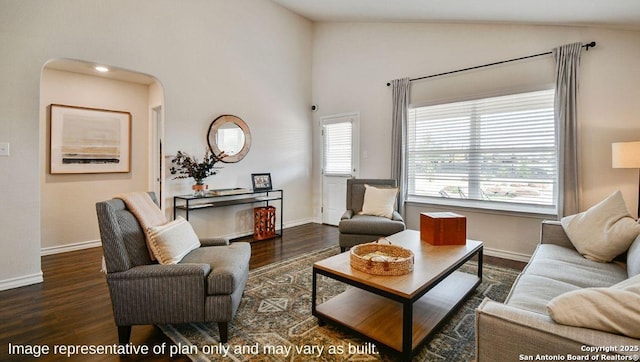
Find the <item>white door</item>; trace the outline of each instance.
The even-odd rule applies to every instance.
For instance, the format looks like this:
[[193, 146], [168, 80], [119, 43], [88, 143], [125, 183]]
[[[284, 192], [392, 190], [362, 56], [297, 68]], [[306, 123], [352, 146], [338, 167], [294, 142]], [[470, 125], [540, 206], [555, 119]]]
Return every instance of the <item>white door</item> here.
[[359, 117], [358, 113], [350, 113], [321, 117], [321, 121], [323, 144], [322, 192], [323, 196], [322, 211], [323, 223], [337, 226], [346, 208], [346, 180], [353, 177], [357, 177], [358, 169], [358, 133]]

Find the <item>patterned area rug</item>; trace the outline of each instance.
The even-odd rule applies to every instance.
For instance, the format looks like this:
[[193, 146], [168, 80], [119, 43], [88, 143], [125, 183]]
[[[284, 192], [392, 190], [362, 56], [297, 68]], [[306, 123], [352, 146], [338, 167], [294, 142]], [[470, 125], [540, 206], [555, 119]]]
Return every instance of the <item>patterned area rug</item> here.
[[[350, 332], [330, 323], [320, 327], [311, 313], [312, 263], [339, 253], [337, 246], [308, 253], [298, 257], [276, 263], [251, 271], [242, 301], [235, 318], [229, 325], [229, 344], [219, 344], [218, 328], [216, 323], [199, 323], [180, 325], [164, 325], [159, 328], [174, 341], [181, 351], [195, 361], [394, 361], [398, 359], [398, 354], [376, 348], [374, 344], [362, 339]], [[475, 309], [485, 297], [500, 301], [504, 300], [518, 274], [516, 270], [492, 266], [484, 263], [483, 282], [419, 351], [413, 361], [472, 361], [475, 356]], [[344, 291], [348, 286], [334, 280], [318, 276], [318, 297], [325, 300]], [[477, 265], [471, 260], [460, 269], [475, 275]]]

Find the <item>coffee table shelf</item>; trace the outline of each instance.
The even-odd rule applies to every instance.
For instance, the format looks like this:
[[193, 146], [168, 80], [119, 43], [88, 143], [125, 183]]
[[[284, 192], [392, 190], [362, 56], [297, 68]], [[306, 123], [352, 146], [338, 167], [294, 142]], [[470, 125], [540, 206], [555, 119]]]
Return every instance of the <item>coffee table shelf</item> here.
[[[363, 336], [401, 353], [404, 360], [409, 360], [417, 349], [465, 299], [482, 282], [482, 267], [483, 245], [481, 241], [467, 240], [466, 245], [448, 246], [432, 246], [420, 240], [419, 232], [410, 229], [388, 237], [393, 243], [412, 250], [415, 255], [414, 272], [403, 276], [376, 276], [364, 273], [351, 268], [349, 262], [349, 251], [326, 259], [313, 264], [312, 314], [318, 318], [321, 325], [326, 321], [342, 325]], [[317, 280], [319, 274], [354, 286], [346, 291], [318, 305], [317, 300]], [[458, 268], [477, 255], [477, 275], [461, 272]]]
[[[316, 311], [317, 316], [345, 326], [363, 335], [397, 351], [402, 352], [403, 305], [381, 296], [356, 288], [350, 288], [345, 292], [317, 306]], [[413, 323], [412, 350], [416, 349], [424, 339], [428, 337], [468, 294], [474, 290], [480, 280], [477, 276], [460, 272], [455, 272], [413, 304]]]

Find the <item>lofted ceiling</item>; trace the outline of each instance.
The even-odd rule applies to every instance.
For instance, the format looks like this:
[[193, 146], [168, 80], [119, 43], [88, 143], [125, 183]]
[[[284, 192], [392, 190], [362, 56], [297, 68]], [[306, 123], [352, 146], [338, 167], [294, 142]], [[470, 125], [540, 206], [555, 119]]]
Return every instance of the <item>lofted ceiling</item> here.
[[544, 25], [595, 26], [622, 28], [640, 31], [640, 0], [271, 0], [314, 22], [429, 22], [468, 23], [510, 23]]
[[[424, 22], [457, 23], [488, 23], [584, 26], [600, 26], [640, 31], [640, 0], [270, 0], [314, 22]], [[107, 73], [97, 73], [94, 68], [96, 64], [71, 60], [60, 59], [47, 63], [47, 68], [62, 70], [143, 84], [151, 84], [156, 80], [143, 74], [115, 68]]]

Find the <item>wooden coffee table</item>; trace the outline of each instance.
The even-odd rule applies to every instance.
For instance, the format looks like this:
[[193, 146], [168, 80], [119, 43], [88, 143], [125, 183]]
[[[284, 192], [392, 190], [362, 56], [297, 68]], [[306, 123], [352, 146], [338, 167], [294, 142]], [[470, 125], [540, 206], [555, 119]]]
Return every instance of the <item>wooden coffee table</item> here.
[[[475, 288], [482, 282], [483, 242], [468, 239], [465, 245], [443, 246], [434, 246], [420, 240], [420, 232], [413, 230], [406, 230], [388, 237], [393, 244], [412, 250], [415, 254], [414, 271], [403, 276], [380, 276], [368, 274], [351, 268], [349, 251], [314, 263], [313, 271], [312, 314], [318, 318], [320, 325], [327, 321], [342, 325], [387, 347], [402, 353], [403, 360], [410, 360], [414, 352]], [[317, 278], [318, 274], [355, 286], [321, 304], [317, 305]], [[477, 275], [461, 272], [456, 269], [478, 254]]]

